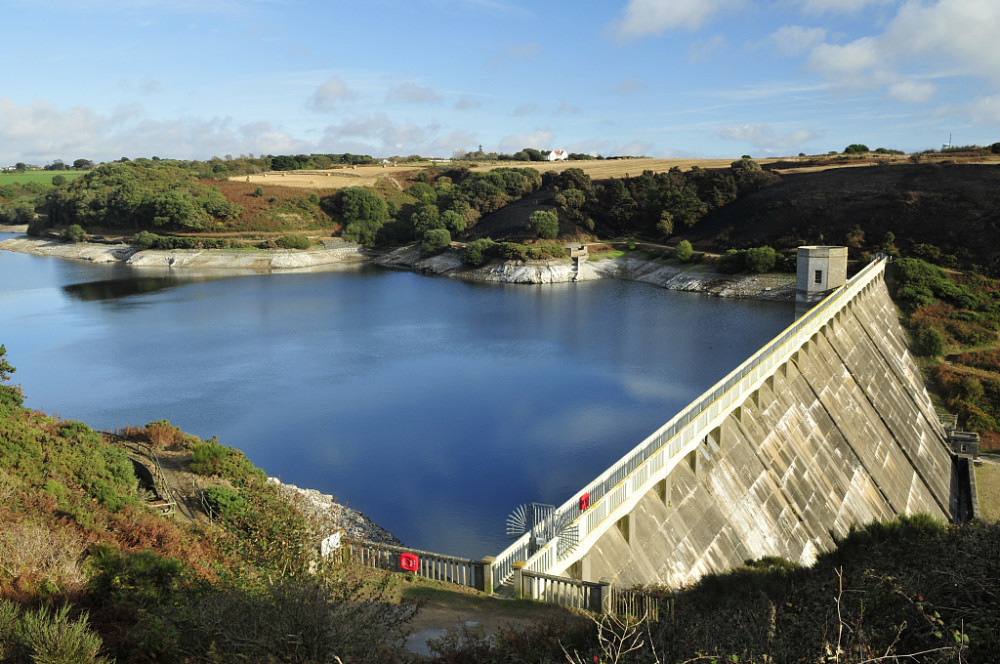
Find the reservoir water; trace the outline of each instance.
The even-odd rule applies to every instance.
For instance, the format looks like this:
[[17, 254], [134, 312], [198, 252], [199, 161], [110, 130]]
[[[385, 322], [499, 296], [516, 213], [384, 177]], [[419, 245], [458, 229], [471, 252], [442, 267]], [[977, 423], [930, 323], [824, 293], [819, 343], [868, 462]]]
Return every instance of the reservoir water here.
[[478, 284], [373, 268], [240, 276], [131, 268], [0, 252], [0, 338], [29, 406], [103, 430], [167, 419], [187, 432], [241, 449], [270, 475], [333, 495], [366, 514], [413, 547], [472, 557], [496, 554], [506, 546], [505, 517], [521, 502], [561, 503], [793, 321], [793, 304], [732, 300], [669, 291], [638, 283], [610, 280], [538, 286]]

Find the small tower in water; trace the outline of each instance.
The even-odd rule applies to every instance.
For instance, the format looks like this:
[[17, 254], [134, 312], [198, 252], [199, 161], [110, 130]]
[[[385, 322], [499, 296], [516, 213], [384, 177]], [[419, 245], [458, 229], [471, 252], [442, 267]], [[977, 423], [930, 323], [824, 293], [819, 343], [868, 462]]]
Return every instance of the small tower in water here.
[[841, 246], [800, 246], [797, 251], [796, 317], [799, 317], [836, 289], [846, 283], [847, 275], [847, 262], [848, 248]]

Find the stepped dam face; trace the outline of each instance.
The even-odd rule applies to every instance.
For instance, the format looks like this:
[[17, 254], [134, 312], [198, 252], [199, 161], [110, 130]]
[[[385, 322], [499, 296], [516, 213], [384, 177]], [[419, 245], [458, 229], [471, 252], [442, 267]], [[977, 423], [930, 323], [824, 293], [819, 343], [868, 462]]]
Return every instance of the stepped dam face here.
[[754, 390], [705, 435], [687, 446], [663, 477], [634, 501], [626, 514], [609, 513], [602, 535], [550, 571], [585, 580], [613, 578], [616, 585], [659, 583], [678, 588], [708, 573], [727, 570], [761, 556], [779, 556], [808, 565], [819, 552], [834, 547], [834, 538], [846, 535], [851, 526], [921, 512], [946, 520], [957, 511], [957, 481], [944, 433], [908, 348], [880, 269], [878, 275], [839, 309], [786, 360], [769, 372]]

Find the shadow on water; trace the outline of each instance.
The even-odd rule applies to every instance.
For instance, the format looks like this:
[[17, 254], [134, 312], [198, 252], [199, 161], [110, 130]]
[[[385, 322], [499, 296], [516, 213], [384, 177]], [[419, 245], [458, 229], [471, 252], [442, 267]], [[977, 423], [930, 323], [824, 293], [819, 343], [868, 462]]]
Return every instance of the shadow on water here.
[[91, 301], [112, 300], [130, 296], [159, 292], [189, 282], [189, 280], [182, 280], [172, 276], [146, 276], [115, 279], [78, 283], [64, 286], [63, 291], [74, 299], [82, 301]]

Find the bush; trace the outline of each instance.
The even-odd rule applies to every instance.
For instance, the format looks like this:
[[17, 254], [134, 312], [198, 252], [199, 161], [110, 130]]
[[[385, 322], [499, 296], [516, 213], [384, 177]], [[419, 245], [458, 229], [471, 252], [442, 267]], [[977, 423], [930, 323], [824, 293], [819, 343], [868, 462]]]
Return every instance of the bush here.
[[763, 247], [753, 248], [746, 250], [745, 260], [746, 268], [757, 273], [764, 273], [773, 269], [776, 262], [776, 255], [774, 249], [768, 246]]
[[430, 229], [425, 231], [421, 243], [421, 250], [428, 254], [438, 252], [449, 246], [451, 241], [451, 236], [448, 230], [442, 228], [440, 229]]
[[69, 618], [70, 605], [65, 605], [60, 609], [52, 610], [45, 605], [34, 611], [22, 612], [19, 606], [3, 598], [0, 602], [0, 657], [5, 662], [17, 663], [74, 664], [103, 664], [111, 661], [100, 654], [103, 645], [101, 638], [88, 627], [88, 615], [85, 611], [76, 621]]
[[851, 144], [844, 149], [844, 154], [860, 154], [867, 153], [870, 151], [867, 145], [863, 144]]
[[296, 249], [303, 250], [311, 247], [311, 242], [307, 236], [294, 234], [292, 235], [286, 235], [279, 238], [276, 241], [277, 246], [284, 249]]
[[489, 238], [480, 238], [469, 243], [460, 251], [460, 258], [464, 264], [474, 267], [478, 267], [484, 264], [490, 256], [495, 255], [497, 249], [497, 243]]
[[219, 473], [222, 465], [228, 455], [227, 449], [220, 445], [212, 443], [201, 443], [194, 446], [192, 452], [192, 460], [190, 466], [192, 471], [199, 474], [211, 476]]
[[677, 246], [675, 250], [675, 257], [684, 262], [690, 261], [693, 253], [692, 247], [690, 242], [686, 240], [682, 240]]
[[559, 228], [558, 217], [554, 212], [538, 210], [530, 215], [529, 220], [529, 227], [537, 236], [547, 239], [555, 239], [559, 233]]
[[225, 519], [238, 519], [246, 515], [246, 501], [241, 497], [237, 491], [229, 487], [222, 485], [213, 485], [204, 490], [204, 497], [212, 509], [216, 512], [220, 513]]
[[927, 357], [938, 357], [943, 354], [944, 348], [944, 336], [935, 328], [925, 327], [918, 332], [916, 341], [917, 345], [916, 351], [919, 355]]
[[87, 235], [84, 229], [79, 224], [74, 224], [61, 231], [59, 236], [61, 240], [74, 243], [81, 243], [86, 241]]

